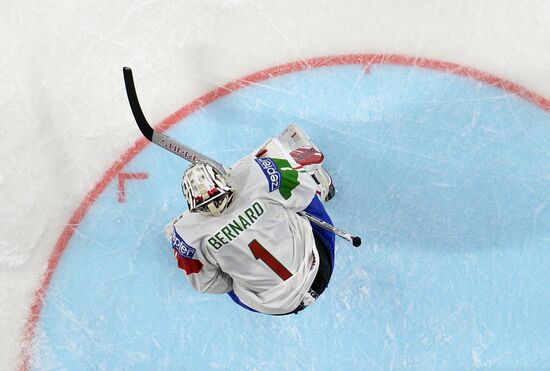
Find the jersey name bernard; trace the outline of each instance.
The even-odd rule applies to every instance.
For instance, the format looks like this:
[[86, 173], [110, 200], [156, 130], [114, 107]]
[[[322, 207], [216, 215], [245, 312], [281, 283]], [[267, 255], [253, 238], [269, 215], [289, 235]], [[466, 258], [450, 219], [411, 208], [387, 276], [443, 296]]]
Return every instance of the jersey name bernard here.
[[257, 201], [242, 212], [235, 218], [207, 240], [209, 245], [216, 250], [218, 250], [225, 245], [237, 237], [245, 230], [254, 224], [264, 213], [264, 207]]

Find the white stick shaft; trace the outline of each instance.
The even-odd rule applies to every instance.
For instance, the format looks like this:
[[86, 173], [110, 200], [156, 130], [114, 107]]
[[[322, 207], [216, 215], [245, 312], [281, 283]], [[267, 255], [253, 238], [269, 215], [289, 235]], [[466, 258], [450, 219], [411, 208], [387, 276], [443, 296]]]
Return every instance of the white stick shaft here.
[[209, 163], [220, 171], [224, 174], [226, 173], [225, 169], [222, 164], [203, 154], [181, 143], [162, 133], [154, 131], [152, 138], [152, 142], [165, 149], [190, 162], [194, 164], [200, 161], [204, 161]]

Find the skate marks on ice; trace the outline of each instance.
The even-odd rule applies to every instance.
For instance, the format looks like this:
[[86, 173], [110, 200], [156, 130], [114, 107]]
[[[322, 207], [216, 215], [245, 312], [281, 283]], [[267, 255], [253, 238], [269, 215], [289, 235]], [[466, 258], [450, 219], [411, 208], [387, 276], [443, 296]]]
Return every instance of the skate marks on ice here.
[[[278, 67], [249, 76], [201, 98], [162, 123], [170, 135], [229, 166], [291, 122], [301, 125], [325, 154], [327, 167], [334, 179], [339, 194], [326, 206], [336, 224], [364, 236], [363, 246], [357, 250], [338, 240], [335, 275], [328, 289], [314, 305], [297, 316], [273, 317], [250, 313], [232, 303], [228, 297], [194, 293], [174, 263], [170, 245], [163, 237], [163, 226], [186, 207], [179, 185], [186, 163], [163, 150], [139, 141], [119, 167], [111, 169], [94, 199], [83, 210], [57, 259], [49, 266], [55, 271], [43, 288], [48, 291], [28, 328], [30, 347], [23, 353], [23, 368], [164, 369], [306, 369], [473, 368], [550, 367], [548, 291], [550, 257], [545, 252], [550, 242], [550, 150], [550, 104], [544, 99], [495, 77], [451, 64], [392, 56], [369, 55], [318, 59]], [[141, 175], [124, 177], [122, 198], [119, 173]]]

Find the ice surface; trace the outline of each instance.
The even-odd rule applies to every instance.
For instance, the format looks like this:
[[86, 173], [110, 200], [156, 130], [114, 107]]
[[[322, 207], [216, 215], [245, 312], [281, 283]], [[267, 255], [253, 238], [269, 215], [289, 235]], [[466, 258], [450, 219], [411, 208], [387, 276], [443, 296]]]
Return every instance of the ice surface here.
[[298, 316], [272, 317], [250, 313], [234, 304], [227, 296], [201, 295], [192, 291], [175, 265], [169, 243], [163, 238], [163, 225], [181, 212], [184, 204], [178, 185], [185, 162], [160, 148], [149, 146], [124, 168], [124, 172], [148, 172], [147, 182], [127, 183], [125, 204], [117, 202], [117, 182], [111, 183], [80, 224], [57, 269], [42, 311], [32, 362], [36, 368], [68, 367], [197, 369], [222, 367], [232, 369], [318, 369], [465, 368], [480, 367], [499, 368], [550, 367], [550, 353], [546, 350], [550, 337], [544, 325], [550, 322], [547, 266], [550, 262], [545, 250], [550, 234], [549, 186], [544, 176], [550, 163], [550, 115], [539, 107], [501, 90], [461, 76], [408, 66], [374, 65], [366, 75], [362, 65], [346, 65], [309, 70], [266, 80], [205, 105], [168, 132], [175, 138], [193, 138], [194, 147], [229, 165], [248, 153], [266, 138], [277, 135], [290, 121], [299, 124], [325, 153], [327, 166], [340, 193], [327, 207], [335, 223], [362, 236], [365, 244], [359, 250], [339, 239], [337, 247], [336, 271], [330, 286], [319, 301]]
[[[142, 164], [151, 175], [146, 182], [130, 181], [126, 184], [127, 204], [136, 209], [117, 211], [117, 190], [114, 182], [103, 192], [73, 236], [56, 271], [33, 339], [31, 364], [38, 368], [69, 368], [85, 359], [99, 369], [120, 362], [120, 369], [155, 363], [155, 369], [179, 365], [186, 357], [154, 357], [185, 348], [187, 339], [209, 367], [274, 368], [269, 359], [286, 353], [282, 367], [321, 369], [327, 365], [307, 358], [315, 348], [355, 367], [360, 361], [368, 368], [443, 368], [450, 364], [491, 368], [548, 365], [548, 336], [540, 331], [548, 326], [547, 262], [544, 252], [548, 242], [548, 114], [506, 92], [475, 82], [419, 72], [386, 73], [374, 69], [365, 76], [352, 66], [350, 72], [327, 70], [328, 76], [312, 75], [310, 80], [279, 79], [271, 97], [265, 89], [249, 89], [200, 112], [172, 130], [183, 138], [192, 133], [200, 149], [230, 163], [290, 121], [299, 122], [327, 153], [340, 193], [332, 211], [341, 226], [363, 233], [364, 248], [358, 252], [339, 244], [339, 269], [327, 294], [302, 317], [284, 319], [283, 327], [269, 318], [251, 318], [223, 298], [200, 297], [189, 291], [163, 249], [159, 226], [179, 210], [179, 163], [167, 154], [144, 152], [123, 171], [143, 171]], [[122, 2], [66, 3], [6, 0], [0, 3], [0, 110], [2, 117], [0, 184], [0, 369], [17, 369], [32, 300], [63, 229], [104, 173], [140, 135], [133, 124], [122, 86], [121, 66], [132, 65], [145, 113], [154, 124], [206, 92], [238, 78], [279, 64], [321, 56], [356, 53], [402, 54], [453, 62], [483, 70], [520, 85], [541, 96], [550, 97], [550, 10], [548, 1], [521, 3], [489, 1], [400, 3], [344, 1], [308, 1]], [[206, 315], [214, 319], [208, 332], [197, 321], [197, 337], [165, 321], [166, 336], [156, 337], [156, 328], [133, 327], [140, 318], [143, 324], [171, 311], [184, 318], [180, 305], [191, 303], [193, 317]], [[259, 328], [259, 340], [277, 339], [280, 350], [252, 349], [246, 334]], [[228, 335], [214, 330], [234, 321], [242, 326], [227, 346]], [[126, 239], [108, 223], [100, 234], [96, 215], [123, 226]], [[115, 323], [125, 339], [113, 344], [107, 323]], [[350, 340], [332, 336], [332, 332], [371, 341], [349, 346]], [[226, 138], [221, 144], [210, 132], [222, 124]], [[83, 263], [85, 244], [100, 257]], [[136, 287], [141, 274], [150, 279], [148, 291]], [[350, 174], [365, 176], [362, 192]], [[359, 172], [349, 168], [351, 160], [363, 162]], [[221, 341], [220, 357], [207, 357]], [[93, 286], [78, 292], [71, 281]], [[342, 356], [328, 350], [347, 348]], [[140, 304], [153, 312], [137, 313]], [[297, 347], [287, 349], [288, 336]], [[91, 303], [87, 312], [79, 303]], [[133, 319], [121, 307], [136, 315]]]

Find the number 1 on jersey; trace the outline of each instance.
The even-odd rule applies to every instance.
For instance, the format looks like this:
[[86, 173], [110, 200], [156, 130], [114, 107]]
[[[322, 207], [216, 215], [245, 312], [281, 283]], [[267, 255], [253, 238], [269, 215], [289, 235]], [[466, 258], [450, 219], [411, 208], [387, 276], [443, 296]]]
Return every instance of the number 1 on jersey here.
[[291, 277], [292, 275], [284, 265], [280, 262], [263, 247], [258, 241], [254, 239], [248, 245], [253, 255], [257, 260], [261, 260], [282, 279], [285, 281]]

